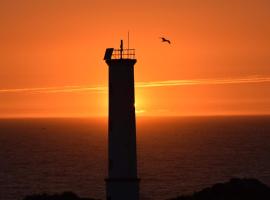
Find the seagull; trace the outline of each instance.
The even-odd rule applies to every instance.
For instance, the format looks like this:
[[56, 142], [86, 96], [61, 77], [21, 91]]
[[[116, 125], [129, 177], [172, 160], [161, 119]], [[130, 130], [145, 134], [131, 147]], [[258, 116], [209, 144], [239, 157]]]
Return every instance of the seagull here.
[[167, 43], [171, 44], [170, 40], [167, 39], [163, 37], [160, 37], [163, 43], [164, 42], [169, 42]]

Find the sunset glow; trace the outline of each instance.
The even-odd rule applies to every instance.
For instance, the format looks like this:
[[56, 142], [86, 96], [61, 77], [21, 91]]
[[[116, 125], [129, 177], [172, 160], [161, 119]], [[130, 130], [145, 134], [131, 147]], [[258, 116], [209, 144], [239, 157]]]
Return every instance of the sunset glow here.
[[[54, 117], [63, 116], [67, 117], [98, 116], [107, 115], [108, 97], [107, 91], [108, 79], [108, 68], [103, 59], [105, 49], [111, 47], [118, 48], [120, 39], [124, 40], [125, 47], [127, 47], [127, 32], [130, 32], [130, 47], [136, 49], [136, 57], [138, 61], [135, 66], [136, 96], [136, 114], [141, 115], [231, 115], [270, 114], [270, 27], [269, 23], [270, 15], [270, 2], [265, 0], [251, 1], [241, 0], [217, 1], [179, 0], [121, 1], [95, 0], [91, 1], [83, 0], [63, 0], [45, 1], [23, 0], [5, 0], [0, 2], [0, 21], [1, 27], [0, 38], [1, 42], [0, 51], [0, 117]], [[159, 37], [168, 37], [173, 44], [162, 43]]]

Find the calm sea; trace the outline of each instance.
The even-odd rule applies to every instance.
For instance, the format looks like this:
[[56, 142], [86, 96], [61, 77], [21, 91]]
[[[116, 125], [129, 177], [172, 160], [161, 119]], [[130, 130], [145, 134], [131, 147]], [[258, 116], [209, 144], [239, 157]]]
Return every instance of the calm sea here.
[[[183, 194], [187, 194], [218, 182], [225, 181], [233, 177], [254, 177], [270, 185], [270, 117], [171, 117], [167, 118], [138, 118], [137, 123], [139, 174], [141, 181], [141, 193], [142, 199], [164, 199]], [[68, 191], [72, 191], [82, 196], [105, 199], [104, 184], [104, 179], [106, 175], [107, 155], [107, 119], [8, 119], [0, 121], [0, 200], [19, 200], [28, 194], [48, 192], [50, 193]]]

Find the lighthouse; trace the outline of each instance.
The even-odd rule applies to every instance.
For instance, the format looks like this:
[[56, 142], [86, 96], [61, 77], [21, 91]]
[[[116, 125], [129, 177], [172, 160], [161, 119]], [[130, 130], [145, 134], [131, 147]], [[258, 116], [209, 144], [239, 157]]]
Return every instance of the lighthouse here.
[[108, 143], [108, 177], [105, 179], [106, 183], [106, 192], [107, 200], [139, 200], [139, 180], [137, 174], [137, 163], [136, 140], [136, 130], [135, 107], [134, 80], [134, 66], [136, 62], [135, 55], [135, 49], [123, 49], [123, 42], [121, 39], [120, 49], [108, 48], [105, 53], [104, 59], [108, 65], [109, 73], [109, 110]]

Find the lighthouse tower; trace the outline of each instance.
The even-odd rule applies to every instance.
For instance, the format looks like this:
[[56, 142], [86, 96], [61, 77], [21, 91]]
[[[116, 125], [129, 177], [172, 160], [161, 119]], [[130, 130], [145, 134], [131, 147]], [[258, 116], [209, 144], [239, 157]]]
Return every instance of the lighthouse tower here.
[[136, 133], [135, 110], [134, 85], [134, 66], [136, 62], [135, 55], [135, 49], [123, 49], [123, 42], [121, 39], [120, 49], [107, 48], [104, 59], [109, 67], [109, 125], [108, 136], [109, 140], [108, 155], [109, 162], [108, 163], [108, 176], [106, 179], [106, 190], [107, 200], [139, 200], [139, 180], [137, 176], [137, 166], [136, 143]]

